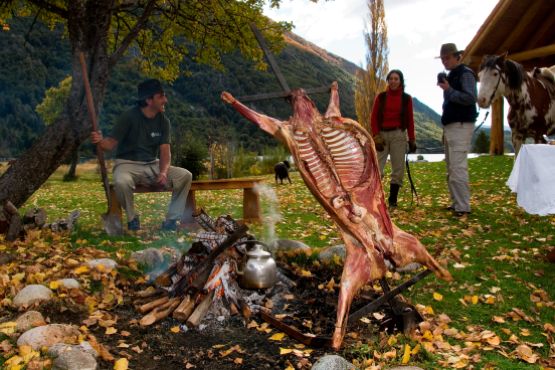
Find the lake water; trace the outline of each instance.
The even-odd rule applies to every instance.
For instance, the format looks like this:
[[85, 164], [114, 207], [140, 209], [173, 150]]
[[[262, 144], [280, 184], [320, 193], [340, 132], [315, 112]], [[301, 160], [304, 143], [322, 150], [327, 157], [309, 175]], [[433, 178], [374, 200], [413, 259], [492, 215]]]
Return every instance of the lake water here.
[[[414, 162], [418, 161], [418, 157], [420, 156], [424, 157], [424, 161], [431, 162], [437, 162], [442, 161], [446, 158], [444, 153], [435, 153], [433, 154], [409, 154], [409, 161]], [[467, 158], [474, 158], [478, 157], [482, 155], [488, 155], [490, 154], [485, 154], [469, 153]], [[507, 153], [504, 155], [514, 155], [514, 153]]]

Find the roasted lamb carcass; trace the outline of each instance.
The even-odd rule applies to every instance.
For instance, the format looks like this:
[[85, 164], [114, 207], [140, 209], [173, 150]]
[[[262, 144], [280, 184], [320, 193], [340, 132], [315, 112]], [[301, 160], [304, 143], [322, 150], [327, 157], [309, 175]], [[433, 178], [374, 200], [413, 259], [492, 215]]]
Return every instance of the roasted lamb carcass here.
[[223, 92], [221, 96], [224, 101], [230, 104], [242, 115], [285, 144], [295, 159], [300, 173], [309, 189], [338, 225], [346, 247], [346, 257], [341, 279], [336, 326], [332, 340], [332, 348], [340, 349], [345, 331], [350, 305], [355, 294], [367, 282], [382, 278], [386, 271], [385, 259], [398, 268], [417, 261], [433, 270], [438, 277], [451, 281], [451, 275], [426, 250], [416, 237], [401, 230], [391, 221], [385, 204], [375, 150], [372, 138], [356, 121], [341, 117], [337, 83], [333, 82], [329, 106], [324, 116], [320, 114], [311, 100], [302, 89], [293, 90], [290, 97], [294, 115], [286, 122], [261, 114], [247, 107], [238, 101], [228, 92]]

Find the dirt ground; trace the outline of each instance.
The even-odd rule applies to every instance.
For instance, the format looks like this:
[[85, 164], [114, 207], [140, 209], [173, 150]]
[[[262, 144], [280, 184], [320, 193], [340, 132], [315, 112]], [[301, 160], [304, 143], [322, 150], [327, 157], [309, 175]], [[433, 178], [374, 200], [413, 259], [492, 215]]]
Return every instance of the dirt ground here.
[[[94, 325], [89, 327], [90, 332], [104, 345], [116, 359], [123, 357], [129, 359], [129, 369], [162, 369], [166, 370], [181, 369], [285, 369], [289, 367], [297, 369], [309, 369], [318, 358], [333, 351], [328, 348], [309, 348], [286, 336], [278, 341], [268, 339], [281, 330], [266, 325], [259, 315], [254, 315], [247, 321], [240, 315], [232, 316], [220, 322], [212, 318], [204, 329], [185, 329], [181, 322], [171, 318], [167, 318], [149, 327], [141, 327], [137, 321], [143, 316], [138, 313], [132, 303], [132, 291], [125, 295], [124, 303], [109, 313], [117, 317], [117, 333], [109, 335], [105, 333], [105, 328]], [[336, 280], [339, 272], [327, 268], [312, 272], [312, 277], [296, 279], [297, 286], [292, 288], [287, 300], [276, 304], [272, 310], [274, 314], [287, 314], [282, 320], [306, 333], [311, 332], [320, 336], [331, 336], [335, 323], [337, 291], [322, 289], [322, 284], [328, 283], [334, 274]], [[66, 323], [80, 326], [88, 316], [88, 312], [76, 310], [64, 310], [62, 313], [56, 305], [47, 305], [40, 310], [53, 323]], [[352, 328], [359, 335], [364, 335], [364, 331], [376, 331], [376, 326]], [[99, 369], [113, 369], [113, 363], [99, 359]], [[368, 302], [358, 298], [354, 303], [352, 312]], [[347, 335], [344, 341], [346, 348], [356, 340]], [[136, 286], [137, 291], [147, 286]], [[290, 353], [282, 354], [280, 348]], [[348, 353], [338, 353], [348, 358]], [[279, 301], [279, 297], [274, 296], [275, 302]], [[253, 321], [259, 325], [254, 327]]]

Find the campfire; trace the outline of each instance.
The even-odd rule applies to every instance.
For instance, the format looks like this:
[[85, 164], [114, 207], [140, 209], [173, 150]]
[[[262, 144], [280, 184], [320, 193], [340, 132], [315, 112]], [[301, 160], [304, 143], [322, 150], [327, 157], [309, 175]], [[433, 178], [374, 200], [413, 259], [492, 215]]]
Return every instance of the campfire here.
[[[170, 316], [186, 324], [188, 328], [197, 327], [206, 315], [211, 312], [217, 317], [240, 314], [247, 319], [255, 312], [260, 311], [266, 295], [275, 294], [295, 284], [279, 272], [269, 252], [261, 250], [261, 243], [248, 233], [248, 227], [237, 222], [229, 216], [223, 216], [213, 219], [200, 208], [193, 216], [196, 222], [201, 226], [201, 230], [193, 234], [195, 238], [191, 248], [155, 280], [155, 285], [137, 293], [136, 305], [138, 312], [144, 315], [139, 322], [144, 327]], [[255, 255], [259, 258], [248, 272], [251, 261], [246, 257]]]

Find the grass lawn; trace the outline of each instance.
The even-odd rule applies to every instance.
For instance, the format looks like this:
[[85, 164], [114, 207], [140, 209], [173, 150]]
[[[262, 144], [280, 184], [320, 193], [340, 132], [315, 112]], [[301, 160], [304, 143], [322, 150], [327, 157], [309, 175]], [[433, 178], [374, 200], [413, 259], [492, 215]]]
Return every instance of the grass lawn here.
[[[409, 364], [426, 368], [537, 369], [555, 367], [555, 266], [544, 260], [547, 250], [555, 246], [555, 216], [541, 217], [527, 214], [517, 206], [515, 197], [505, 184], [513, 165], [513, 158], [484, 156], [469, 160], [471, 180], [472, 214], [458, 219], [443, 209], [448, 203], [444, 163], [412, 163], [411, 169], [420, 198], [419, 205], [411, 203], [410, 187], [404, 186], [401, 190], [398, 208], [392, 214], [393, 219], [401, 228], [418, 236], [431, 253], [447, 265], [454, 278], [454, 282], [446, 283], [431, 276], [416, 284], [405, 296], [420, 309], [425, 318], [425, 325], [411, 338], [398, 335], [386, 338], [379, 334], [371, 338], [361, 338], [356, 345], [345, 348], [343, 354], [362, 368], [371, 368], [379, 363], [398, 364], [405, 359]], [[28, 201], [24, 209], [34, 206], [45, 208], [50, 221], [65, 216], [75, 209], [82, 211], [78, 227], [71, 237], [72, 246], [87, 244], [112, 252], [123, 249], [138, 250], [153, 246], [188, 247], [187, 239], [180, 235], [158, 232], [169, 198], [169, 193], [140, 194], [135, 197], [144, 230], [138, 234], [112, 238], [103, 234], [100, 216], [107, 209], [104, 195], [94, 163], [78, 167], [79, 181], [62, 183], [63, 167]], [[266, 224], [251, 226], [251, 233], [264, 240], [275, 238], [299, 240], [316, 249], [342, 243], [335, 227], [323, 209], [314, 199], [297, 173], [292, 173], [293, 185], [274, 185], [273, 176], [268, 175], [262, 199]], [[237, 218], [241, 217], [242, 191], [197, 192], [197, 203], [213, 216], [229, 214]]]

